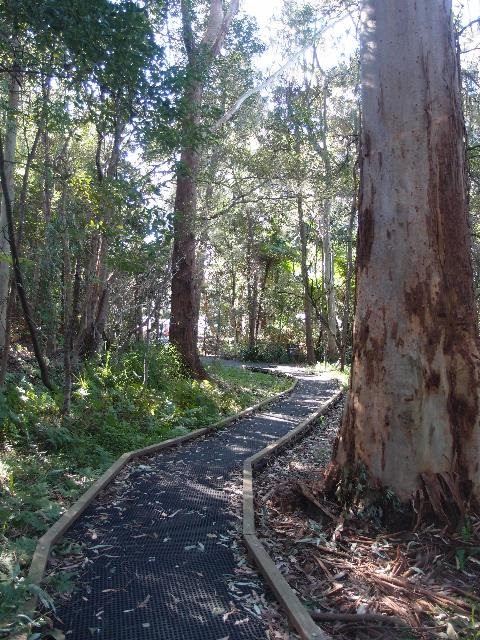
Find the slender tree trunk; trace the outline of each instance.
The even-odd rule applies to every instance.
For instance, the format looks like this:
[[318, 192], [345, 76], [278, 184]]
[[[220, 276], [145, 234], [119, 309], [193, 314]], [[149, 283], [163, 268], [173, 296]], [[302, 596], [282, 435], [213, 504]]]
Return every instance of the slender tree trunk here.
[[237, 275], [236, 271], [235, 264], [232, 256], [232, 261], [230, 273], [230, 281], [231, 285], [230, 292], [230, 325], [232, 333], [236, 352], [239, 340], [238, 320], [237, 315]]
[[62, 411], [65, 416], [70, 412], [72, 385], [72, 352], [73, 340], [72, 323], [73, 319], [72, 314], [72, 277], [71, 258], [66, 216], [67, 192], [67, 186], [64, 181], [62, 188], [60, 207], [60, 220], [62, 228], [61, 239], [62, 243], [63, 263], [63, 347], [64, 373], [63, 404]]
[[248, 319], [248, 351], [253, 357], [256, 347], [256, 322], [258, 302], [258, 272], [254, 252], [254, 234], [253, 221], [250, 212], [247, 212], [247, 240], [246, 263], [247, 295]]
[[325, 287], [327, 306], [327, 320], [328, 324], [327, 345], [326, 353], [328, 362], [334, 362], [338, 356], [338, 352], [336, 340], [337, 334], [336, 307], [336, 301], [334, 275], [334, 267], [333, 262], [334, 258], [330, 230], [330, 221], [331, 201], [327, 198], [323, 215], [324, 229], [323, 241], [325, 265]]
[[251, 275], [247, 284], [248, 314], [248, 350], [252, 357], [256, 350], [256, 346], [257, 342], [256, 337], [256, 322], [258, 303], [258, 275], [257, 270], [253, 267]]
[[[19, 198], [18, 205], [18, 214], [17, 247], [20, 256], [23, 237], [26, 204], [31, 166], [36, 154], [42, 129], [38, 128], [32, 146], [27, 156], [22, 182], [22, 187]], [[2, 352], [0, 368], [0, 386], [4, 385], [7, 369], [11, 338], [12, 318], [15, 312], [16, 290], [14, 278], [11, 277], [8, 298], [6, 314], [6, 326], [4, 347]]]
[[[325, 199], [323, 213], [323, 243], [325, 266], [325, 287], [327, 303], [327, 319], [328, 323], [326, 356], [329, 363], [334, 361], [338, 358], [337, 337], [336, 302], [334, 274], [334, 262], [333, 249], [331, 239], [331, 199], [328, 195]], [[326, 82], [323, 89], [323, 121], [321, 129], [322, 151], [322, 157], [324, 162], [325, 172], [325, 183], [327, 186], [332, 184], [332, 170], [327, 141], [328, 123], [327, 102], [328, 104], [328, 86]]]
[[261, 280], [259, 293], [258, 296], [256, 316], [255, 325], [255, 340], [258, 341], [259, 332], [261, 327], [266, 323], [265, 317], [264, 306], [264, 301], [266, 290], [267, 283], [272, 264], [271, 260], [267, 258], [265, 264], [263, 276]]
[[[20, 73], [14, 66], [8, 84], [8, 103], [5, 126], [4, 151], [4, 171], [9, 195], [12, 203], [14, 199], [14, 172], [17, 136], [17, 118], [20, 105]], [[0, 200], [0, 325], [0, 349], [3, 353], [6, 342], [6, 332], [8, 297], [10, 278], [10, 268], [9, 264], [10, 248], [8, 237], [8, 229], [5, 199], [3, 196]]]
[[212, 61], [218, 56], [232, 21], [238, 11], [240, 0], [232, 0], [225, 9], [222, 0], [210, 0], [205, 32], [200, 43], [195, 42], [193, 26], [194, 18], [191, 1], [181, 0], [180, 5], [181, 11], [183, 39], [188, 60], [187, 71], [188, 85], [184, 99], [186, 114], [183, 124], [183, 144], [177, 176], [174, 216], [172, 267], [171, 307], [170, 326], [170, 342], [176, 346], [186, 368], [193, 377], [200, 379], [208, 378], [208, 374], [201, 363], [196, 342], [196, 332], [195, 324], [198, 319], [196, 311], [195, 294], [196, 209], [197, 203], [197, 176], [200, 158], [199, 151], [198, 131], [205, 78]]
[[357, 198], [355, 193], [354, 202], [350, 211], [349, 220], [347, 240], [347, 245], [345, 291], [344, 309], [342, 327], [342, 338], [340, 360], [340, 370], [344, 371], [346, 360], [346, 355], [349, 343], [350, 331], [350, 323], [352, 288], [353, 264], [353, 234], [355, 221], [357, 210], [356, 204]]
[[[92, 245], [91, 256], [87, 270], [87, 283], [83, 316], [83, 323], [75, 342], [75, 351], [85, 357], [90, 357], [99, 351], [104, 341], [106, 324], [108, 316], [111, 272], [109, 273], [107, 264], [108, 250], [108, 234], [100, 231], [92, 238]], [[111, 150], [104, 170], [101, 161], [101, 147], [104, 141], [104, 134], [100, 130], [98, 137], [96, 158], [97, 172], [97, 179], [99, 183], [115, 182], [121, 155], [121, 144], [126, 124], [118, 115], [113, 135]], [[114, 215], [113, 205], [109, 202], [105, 202], [102, 213], [102, 222], [108, 227]]]
[[196, 294], [195, 280], [196, 276], [195, 261], [196, 248], [195, 231], [195, 220], [197, 196], [196, 181], [199, 158], [197, 151], [190, 148], [182, 151], [180, 167], [177, 173], [177, 184], [174, 215], [174, 240], [172, 256], [172, 283], [170, 329], [170, 342], [176, 346], [182, 358], [184, 365], [195, 378], [204, 379], [208, 376], [200, 360], [196, 342], [197, 331], [195, 326], [198, 319], [196, 311]]
[[41, 378], [44, 384], [50, 391], [56, 390], [50, 381], [46, 364], [41, 351], [36, 328], [33, 321], [29, 303], [26, 294], [16, 245], [12, 201], [10, 197], [9, 186], [6, 171], [6, 163], [3, 148], [3, 140], [0, 136], [0, 179], [3, 195], [3, 199], [5, 210], [9, 246], [12, 259], [15, 282], [18, 294], [27, 326], [29, 330], [32, 345], [37, 362], [39, 366]]
[[52, 200], [54, 193], [54, 186], [52, 176], [52, 163], [50, 135], [48, 129], [48, 110], [50, 99], [51, 78], [46, 78], [42, 84], [42, 105], [43, 119], [42, 126], [43, 166], [43, 179], [42, 208], [44, 216], [45, 233], [39, 272], [39, 290], [37, 294], [38, 309], [36, 315], [41, 325], [46, 354], [50, 356], [56, 348], [56, 328], [57, 324], [56, 309], [53, 298], [52, 283], [54, 275], [55, 266], [54, 262], [56, 253], [55, 248], [57, 241], [55, 228], [52, 222]]
[[307, 364], [316, 364], [316, 358], [313, 334], [313, 312], [310, 289], [307, 259], [307, 242], [306, 229], [303, 212], [303, 198], [300, 192], [297, 196], [297, 208], [299, 229], [301, 250], [301, 270], [303, 289], [304, 310], [305, 320], [305, 334], [307, 357]]
[[355, 223], [358, 207], [358, 180], [357, 176], [358, 166], [358, 160], [354, 166], [352, 171], [353, 177], [353, 197], [350, 211], [347, 240], [347, 261], [345, 287], [345, 292], [344, 311], [342, 327], [342, 344], [340, 364], [341, 371], [344, 371], [346, 360], [346, 355], [350, 339], [350, 331], [351, 321], [350, 317], [351, 311], [352, 286], [353, 268], [353, 236]]
[[443, 520], [456, 521], [471, 500], [480, 501], [480, 419], [479, 352], [470, 249], [463, 122], [456, 51], [453, 36], [450, 0], [362, 0], [362, 101], [363, 113], [361, 187], [357, 263], [357, 298], [354, 331], [354, 354], [350, 390], [334, 464], [327, 479], [360, 465], [365, 468], [373, 486], [390, 487], [404, 503], [412, 498], [420, 518], [426, 504]]

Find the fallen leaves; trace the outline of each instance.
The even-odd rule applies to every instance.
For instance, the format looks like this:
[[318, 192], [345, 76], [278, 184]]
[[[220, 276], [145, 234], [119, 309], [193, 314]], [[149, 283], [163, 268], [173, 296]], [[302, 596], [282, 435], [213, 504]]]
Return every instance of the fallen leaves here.
[[352, 514], [342, 514], [336, 504], [325, 500], [322, 494], [320, 466], [328, 462], [341, 419], [342, 406], [331, 409], [321, 426], [291, 448], [272, 460], [254, 480], [257, 522], [262, 541], [284, 576], [307, 605], [315, 610], [314, 616], [332, 637], [356, 640], [398, 638], [401, 631], [395, 626], [409, 626], [408, 638], [474, 639], [480, 636], [480, 624], [471, 611], [480, 605], [480, 543], [480, 521], [474, 520], [469, 531], [470, 540], [461, 534], [447, 537], [444, 531], [431, 526], [415, 532], [403, 531], [392, 533], [366, 519], [355, 518]]

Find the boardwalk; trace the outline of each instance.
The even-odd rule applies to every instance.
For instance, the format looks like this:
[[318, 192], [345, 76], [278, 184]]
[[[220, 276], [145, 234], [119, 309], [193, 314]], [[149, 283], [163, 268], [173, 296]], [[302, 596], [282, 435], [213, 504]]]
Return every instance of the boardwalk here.
[[[242, 608], [240, 598], [235, 599], [236, 611], [232, 613], [231, 583], [236, 565], [231, 535], [239, 518], [232, 511], [232, 481], [239, 485], [239, 470], [244, 459], [286, 433], [329, 398], [337, 388], [337, 382], [327, 377], [297, 375], [299, 383], [291, 395], [268, 406], [264, 411], [243, 419], [222, 431], [173, 450], [164, 452], [136, 462], [94, 503], [67, 536], [84, 545], [87, 562], [78, 579], [75, 592], [69, 599], [58, 604], [57, 612], [67, 639], [76, 640], [245, 640], [258, 640], [266, 637], [266, 628], [261, 620]], [[235, 589], [249, 591], [248, 579], [243, 586], [237, 579]]]

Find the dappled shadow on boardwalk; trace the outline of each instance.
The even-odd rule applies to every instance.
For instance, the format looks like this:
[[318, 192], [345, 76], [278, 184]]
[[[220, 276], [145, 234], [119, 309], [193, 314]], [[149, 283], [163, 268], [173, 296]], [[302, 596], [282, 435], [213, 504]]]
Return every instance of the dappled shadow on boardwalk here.
[[[299, 376], [299, 383], [293, 394], [271, 405], [262, 413], [240, 420], [231, 427], [183, 447], [155, 455], [132, 464], [124, 473], [90, 508], [70, 532], [68, 537], [86, 545], [85, 551], [87, 559], [72, 596], [58, 605], [57, 613], [67, 638], [82, 640], [101, 638], [108, 640], [235, 640], [265, 638], [266, 626], [247, 603], [251, 587], [247, 577], [242, 580], [236, 572], [235, 552], [238, 544], [235, 528], [238, 524], [238, 515], [232, 509], [232, 493], [239, 492], [238, 471], [243, 460], [286, 433], [329, 398], [337, 387], [337, 382], [326, 378]], [[236, 485], [232, 486], [232, 476], [236, 476]]]

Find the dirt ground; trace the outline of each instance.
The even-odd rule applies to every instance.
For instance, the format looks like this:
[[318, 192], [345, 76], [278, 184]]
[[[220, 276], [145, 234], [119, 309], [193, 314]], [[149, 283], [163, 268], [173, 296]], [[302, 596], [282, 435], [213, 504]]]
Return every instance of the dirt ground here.
[[388, 529], [382, 525], [383, 513], [377, 506], [346, 513], [334, 502], [325, 500], [320, 491], [323, 469], [330, 459], [332, 445], [339, 428], [343, 406], [339, 403], [329, 411], [320, 424], [302, 440], [272, 460], [254, 479], [258, 533], [278, 567], [322, 628], [334, 638], [357, 639], [465, 638], [480, 640], [480, 520], [469, 518], [454, 535], [433, 525], [412, 531], [412, 521], [408, 514], [401, 514]]

